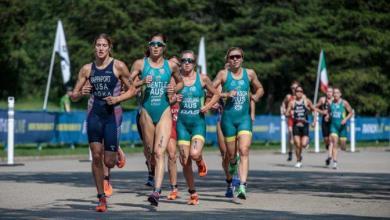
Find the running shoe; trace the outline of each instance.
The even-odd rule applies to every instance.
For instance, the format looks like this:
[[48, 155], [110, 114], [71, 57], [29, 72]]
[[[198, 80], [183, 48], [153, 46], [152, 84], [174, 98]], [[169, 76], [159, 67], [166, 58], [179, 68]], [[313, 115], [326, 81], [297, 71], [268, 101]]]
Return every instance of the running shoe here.
[[237, 197], [241, 199], [246, 200], [246, 187], [244, 185], [240, 185], [237, 189], [236, 191]]
[[296, 168], [301, 168], [302, 167], [302, 163], [301, 162], [297, 162], [295, 165]]
[[159, 198], [160, 198], [160, 194], [158, 192], [154, 192], [150, 194], [148, 198], [148, 200], [152, 206], [158, 206]]
[[239, 175], [233, 175], [232, 180], [232, 186], [234, 187], [238, 187], [240, 184], [240, 180], [238, 176]]
[[154, 177], [152, 176], [148, 176], [147, 182], [144, 184], [147, 186], [154, 187]]
[[331, 161], [331, 157], [328, 157], [325, 162], [326, 166], [329, 166]]
[[333, 162], [333, 166], [332, 167], [333, 169], [337, 169], [337, 162]]
[[177, 188], [176, 188], [172, 190], [169, 194], [167, 198], [169, 200], [176, 200], [176, 198], [177, 198], [179, 193]]
[[292, 161], [292, 152], [288, 152], [288, 156], [287, 161]]
[[112, 195], [113, 191], [112, 185], [110, 184], [109, 180], [104, 180], [103, 187], [104, 185], [104, 192], [107, 197], [110, 197]]
[[118, 168], [123, 168], [125, 166], [126, 162], [126, 157], [122, 149], [119, 146], [117, 153], [117, 162], [116, 164]]
[[235, 158], [235, 164], [232, 164], [230, 161], [229, 164], [228, 168], [229, 174], [233, 176], [238, 174], [238, 167], [240, 158], [238, 154], [237, 154]]
[[197, 193], [193, 193], [193, 195], [192, 193], [187, 203], [189, 205], [198, 205], [199, 203], [199, 197]]
[[197, 161], [198, 169], [198, 173], [200, 177], [203, 177], [207, 175], [208, 169], [206, 164], [203, 159], [198, 163]]
[[229, 198], [233, 198], [234, 197], [233, 193], [234, 191], [232, 186], [227, 186], [226, 192], [225, 193], [225, 197]]
[[105, 197], [104, 196], [100, 198], [99, 197], [99, 201], [97, 206], [96, 207], [96, 211], [99, 212], [105, 212], [107, 209], [107, 202]]

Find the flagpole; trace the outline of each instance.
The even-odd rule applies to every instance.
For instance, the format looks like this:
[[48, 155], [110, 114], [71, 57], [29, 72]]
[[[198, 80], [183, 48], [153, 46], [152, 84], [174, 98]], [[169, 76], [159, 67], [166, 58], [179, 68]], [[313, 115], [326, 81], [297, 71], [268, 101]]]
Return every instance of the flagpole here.
[[[315, 123], [314, 134], [315, 137], [314, 138], [315, 151], [317, 154], [320, 150], [319, 131], [319, 120], [318, 113], [316, 113], [315, 112], [313, 120], [317, 123]], [[319, 61], [318, 65], [317, 76], [315, 92], [313, 103], [315, 106], [317, 101], [318, 95], [319, 85], [321, 70], [321, 64], [323, 57], [323, 50], [321, 49]]]
[[[55, 53], [56, 39], [54, 42], [52, 55], [51, 59], [51, 63], [50, 66], [48, 80], [45, 95], [43, 107], [43, 110], [47, 110], [47, 104], [48, 98], [50, 87], [52, 75], [53, 67], [54, 63]], [[57, 37], [57, 30], [56, 33], [55, 40]], [[58, 23], [57, 26], [58, 28]]]
[[320, 71], [321, 71], [320, 69], [321, 61], [323, 58], [323, 50], [321, 49], [319, 62], [318, 65], [317, 74], [316, 85], [314, 98], [313, 103], [315, 105], [317, 101], [318, 95], [319, 86], [320, 76]]

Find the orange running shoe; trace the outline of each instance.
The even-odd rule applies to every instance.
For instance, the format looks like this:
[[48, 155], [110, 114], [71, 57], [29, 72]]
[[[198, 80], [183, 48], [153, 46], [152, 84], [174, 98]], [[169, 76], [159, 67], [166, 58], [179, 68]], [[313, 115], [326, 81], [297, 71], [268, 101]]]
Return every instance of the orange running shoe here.
[[176, 188], [174, 189], [170, 192], [170, 193], [167, 198], [169, 200], [176, 200], [176, 197], [177, 199], [179, 192], [178, 194], [178, 189]]
[[107, 197], [110, 197], [112, 195], [113, 191], [113, 190], [112, 186], [108, 180], [104, 180], [104, 192]]
[[123, 168], [125, 166], [126, 162], [126, 156], [121, 148], [122, 147], [119, 147], [117, 153], [117, 162], [116, 164], [118, 168]]
[[107, 211], [107, 202], [105, 197], [101, 197], [103, 198], [99, 198], [99, 201], [97, 206], [96, 207], [96, 211], [99, 212], [103, 212]]
[[199, 203], [199, 197], [197, 193], [195, 193], [191, 194], [191, 195], [188, 202], [186, 203], [189, 205], [198, 205]]
[[203, 159], [201, 161], [197, 162], [198, 168], [198, 173], [200, 177], [202, 177], [206, 176], [208, 171], [207, 166]]

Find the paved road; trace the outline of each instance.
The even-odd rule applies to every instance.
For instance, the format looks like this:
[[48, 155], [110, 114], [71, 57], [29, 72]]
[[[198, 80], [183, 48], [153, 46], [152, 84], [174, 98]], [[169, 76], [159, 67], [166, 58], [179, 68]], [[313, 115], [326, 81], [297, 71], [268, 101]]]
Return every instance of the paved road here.
[[146, 202], [147, 194], [152, 190], [143, 185], [146, 177], [144, 159], [141, 154], [131, 155], [124, 169], [115, 169], [112, 174], [114, 194], [109, 200], [109, 211], [105, 213], [94, 213], [96, 200], [89, 163], [73, 159], [40, 160], [22, 161], [26, 166], [8, 167], [0, 167], [0, 219], [156, 219], [231, 219], [243, 218], [248, 219], [366, 219], [390, 218], [390, 152], [382, 149], [374, 149], [353, 153], [341, 152], [338, 170], [327, 169], [323, 165], [325, 154], [304, 153], [304, 167], [300, 169], [292, 168], [293, 164], [285, 161], [285, 155], [262, 151], [251, 151], [250, 170], [248, 185], [248, 197], [247, 201], [226, 199], [224, 195], [225, 185], [218, 152], [206, 152], [205, 157], [210, 169], [207, 177], [201, 179], [197, 177], [196, 181], [201, 199], [199, 206], [186, 206], [187, 194], [184, 189], [183, 174], [179, 172], [179, 186], [182, 190], [181, 198], [175, 201], [167, 201], [168, 179], [166, 174], [164, 185], [163, 197], [159, 207], [153, 208]]

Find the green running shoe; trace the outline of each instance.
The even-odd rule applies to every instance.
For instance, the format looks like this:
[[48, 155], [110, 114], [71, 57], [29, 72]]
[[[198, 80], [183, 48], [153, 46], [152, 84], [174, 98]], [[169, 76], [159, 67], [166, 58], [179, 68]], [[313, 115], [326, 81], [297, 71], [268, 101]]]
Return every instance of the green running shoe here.
[[238, 175], [238, 167], [240, 159], [240, 156], [237, 154], [235, 158], [236, 163], [234, 164], [232, 164], [229, 162], [228, 170], [230, 175], [235, 176], [233, 175]]
[[246, 200], [246, 187], [244, 185], [240, 185], [236, 190], [237, 197], [241, 199]]

